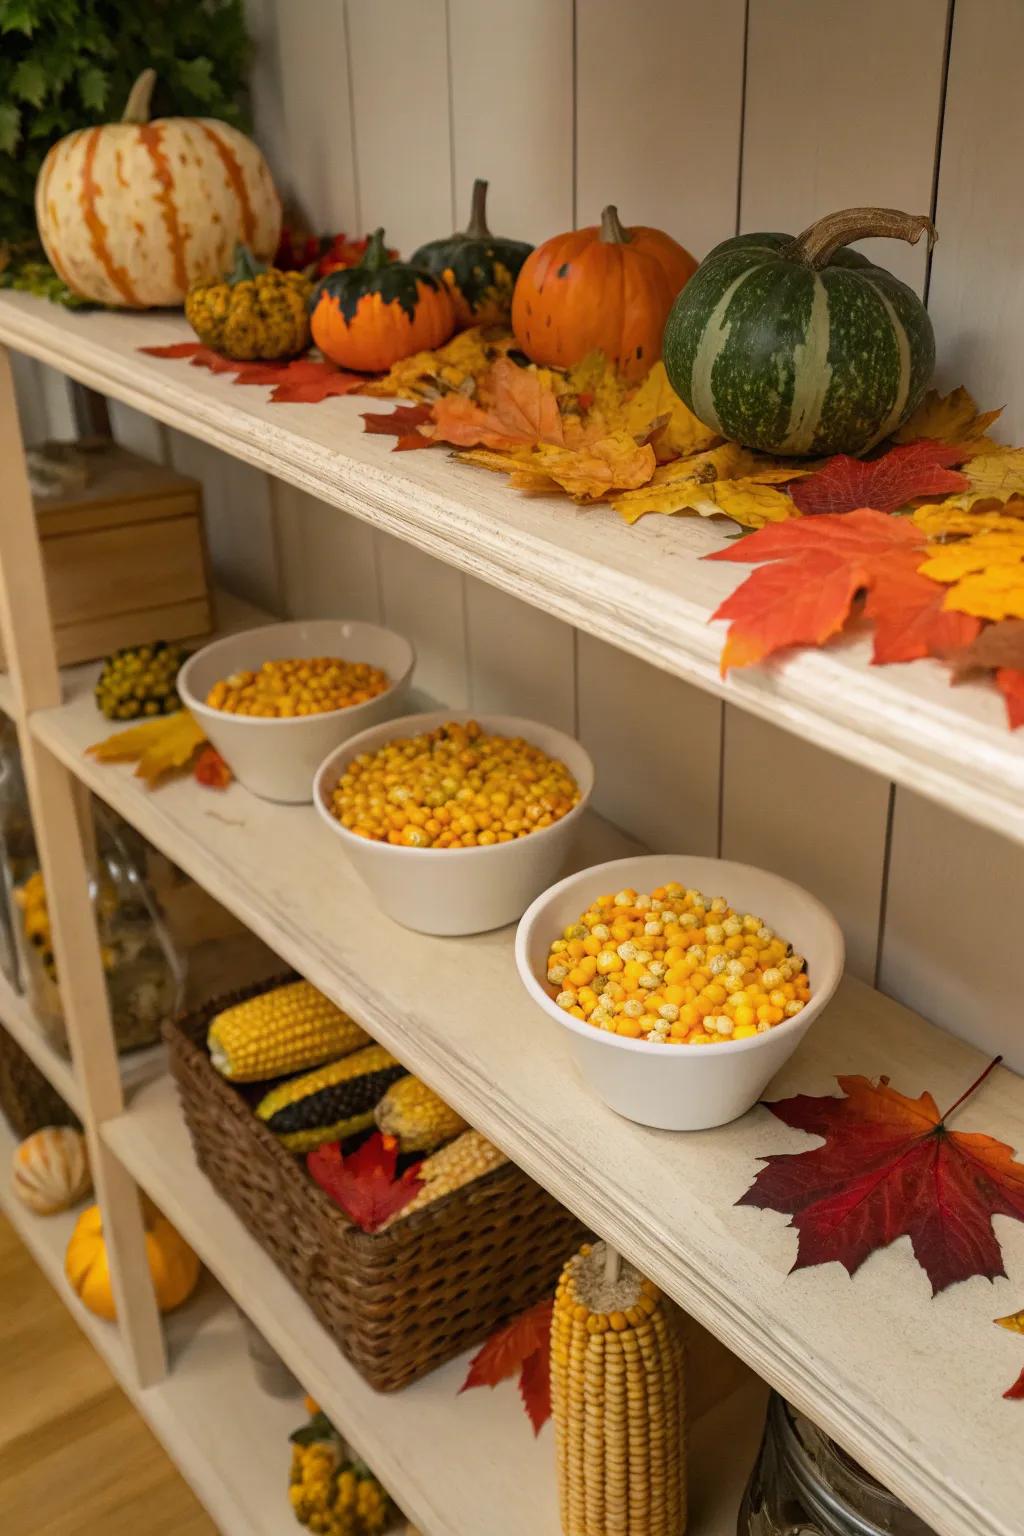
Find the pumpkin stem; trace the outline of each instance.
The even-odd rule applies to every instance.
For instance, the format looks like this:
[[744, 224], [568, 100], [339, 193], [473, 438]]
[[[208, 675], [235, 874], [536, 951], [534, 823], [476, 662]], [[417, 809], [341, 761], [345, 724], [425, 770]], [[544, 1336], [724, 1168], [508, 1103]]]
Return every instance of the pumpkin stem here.
[[244, 281], [252, 280], [259, 274], [267, 271], [267, 264], [258, 261], [250, 249], [243, 243], [238, 243], [235, 248], [233, 269], [227, 278], [227, 283], [231, 286]]
[[379, 227], [370, 238], [366, 251], [360, 265], [361, 269], [371, 272], [377, 272], [390, 264], [390, 260], [385, 242], [383, 227]]
[[464, 232], [466, 238], [476, 240], [485, 240], [491, 237], [486, 218], [486, 200], [489, 183], [486, 179], [476, 178], [473, 185], [470, 216], [469, 222]]
[[126, 103], [121, 119], [122, 123], [132, 123], [141, 124], [149, 121], [151, 99], [157, 78], [156, 70], [147, 67], [135, 80]]
[[838, 211], [819, 220], [810, 226], [781, 253], [790, 260], [802, 261], [816, 270], [823, 268], [840, 247], [871, 236], [900, 239], [915, 245], [923, 233], [928, 235], [929, 250], [937, 238], [937, 232], [931, 220], [925, 215], [911, 215], [894, 209], [871, 207], [856, 207]]
[[628, 243], [631, 239], [630, 233], [621, 223], [616, 207], [609, 204], [602, 212], [600, 231], [600, 240], [605, 243]]

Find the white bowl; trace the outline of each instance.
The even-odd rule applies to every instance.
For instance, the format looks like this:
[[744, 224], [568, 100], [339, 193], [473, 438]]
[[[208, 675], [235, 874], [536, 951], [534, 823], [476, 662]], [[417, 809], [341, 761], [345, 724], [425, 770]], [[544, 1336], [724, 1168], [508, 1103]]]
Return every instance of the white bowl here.
[[[500, 927], [517, 920], [533, 899], [565, 868], [594, 779], [592, 760], [576, 740], [546, 725], [518, 717], [448, 710], [408, 716], [362, 733], [329, 755], [316, 776], [313, 801], [326, 824], [337, 837], [383, 911], [397, 922], [419, 932], [448, 936], [476, 933]], [[348, 763], [360, 753], [371, 753], [397, 737], [410, 737], [450, 722], [475, 720], [488, 732], [525, 739], [568, 767], [580, 788], [580, 802], [557, 823], [511, 842], [485, 847], [458, 849], [413, 849], [364, 839], [345, 829], [329, 811], [330, 796]]]
[[[843, 970], [844, 940], [834, 916], [805, 890], [780, 877], [750, 865], [680, 854], [654, 854], [600, 864], [570, 876], [538, 897], [524, 915], [516, 931], [516, 965], [528, 993], [550, 1018], [569, 1033], [570, 1047], [582, 1074], [611, 1108], [637, 1123], [669, 1130], [698, 1130], [722, 1125], [742, 1115], [757, 1101], [836, 990]], [[602, 893], [630, 887], [643, 893], [674, 880], [711, 896], [723, 896], [739, 911], [757, 914], [806, 957], [812, 997], [799, 1014], [751, 1038], [703, 1046], [651, 1044], [601, 1030], [559, 1008], [547, 992], [546, 965], [550, 943]]]
[[[307, 803], [312, 799], [314, 774], [327, 753], [371, 725], [398, 714], [415, 659], [411, 643], [393, 631], [364, 622], [343, 620], [307, 620], [271, 624], [216, 640], [192, 656], [179, 672], [177, 689], [183, 703], [201, 723], [208, 738], [246, 788], [261, 798], [284, 803]], [[391, 680], [391, 686], [375, 698], [346, 708], [314, 715], [277, 719], [234, 715], [211, 708], [204, 702], [214, 684], [240, 670], [256, 670], [267, 660], [336, 656], [382, 668]]]

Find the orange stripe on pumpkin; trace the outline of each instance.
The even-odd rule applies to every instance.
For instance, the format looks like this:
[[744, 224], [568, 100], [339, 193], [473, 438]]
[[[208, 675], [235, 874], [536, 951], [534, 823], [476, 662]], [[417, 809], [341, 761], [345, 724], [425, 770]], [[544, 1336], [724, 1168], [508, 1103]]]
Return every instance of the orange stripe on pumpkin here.
[[205, 121], [196, 118], [195, 123], [212, 143], [224, 168], [230, 183], [238, 199], [241, 208], [243, 235], [245, 244], [252, 246], [255, 232], [255, 220], [241, 165], [235, 153]]
[[99, 189], [93, 174], [93, 166], [103, 128], [97, 126], [90, 133], [83, 164], [83, 176], [80, 200], [85, 224], [89, 232], [92, 249], [102, 265], [109, 279], [128, 305], [143, 308], [126, 270], [115, 262], [106, 244], [107, 227], [96, 210], [96, 201]]
[[155, 176], [160, 189], [156, 197], [161, 209], [161, 216], [167, 232], [173, 263], [174, 281], [183, 296], [188, 289], [188, 276], [185, 258], [185, 243], [174, 198], [174, 180], [168, 159], [162, 147], [162, 128], [156, 123], [146, 123], [138, 126], [137, 132], [151, 159]]

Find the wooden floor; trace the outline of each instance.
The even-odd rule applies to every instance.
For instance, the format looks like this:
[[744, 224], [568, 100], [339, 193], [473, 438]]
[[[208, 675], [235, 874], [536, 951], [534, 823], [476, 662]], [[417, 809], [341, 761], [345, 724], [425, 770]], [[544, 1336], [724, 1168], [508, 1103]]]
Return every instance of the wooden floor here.
[[6, 1221], [0, 1215], [0, 1507], [4, 1536], [139, 1536], [215, 1536], [217, 1530]]

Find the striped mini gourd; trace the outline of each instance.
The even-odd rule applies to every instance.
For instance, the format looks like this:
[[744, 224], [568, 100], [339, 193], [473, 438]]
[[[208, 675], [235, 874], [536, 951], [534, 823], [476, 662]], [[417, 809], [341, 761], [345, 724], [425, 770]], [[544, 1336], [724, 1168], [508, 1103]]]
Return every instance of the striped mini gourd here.
[[607, 1278], [605, 1244], [585, 1245], [565, 1267], [558, 1285], [552, 1321], [551, 1378], [561, 1518], [564, 1536], [682, 1536], [686, 1521], [682, 1345], [674, 1319], [656, 1286], [623, 1261], [615, 1279]]

